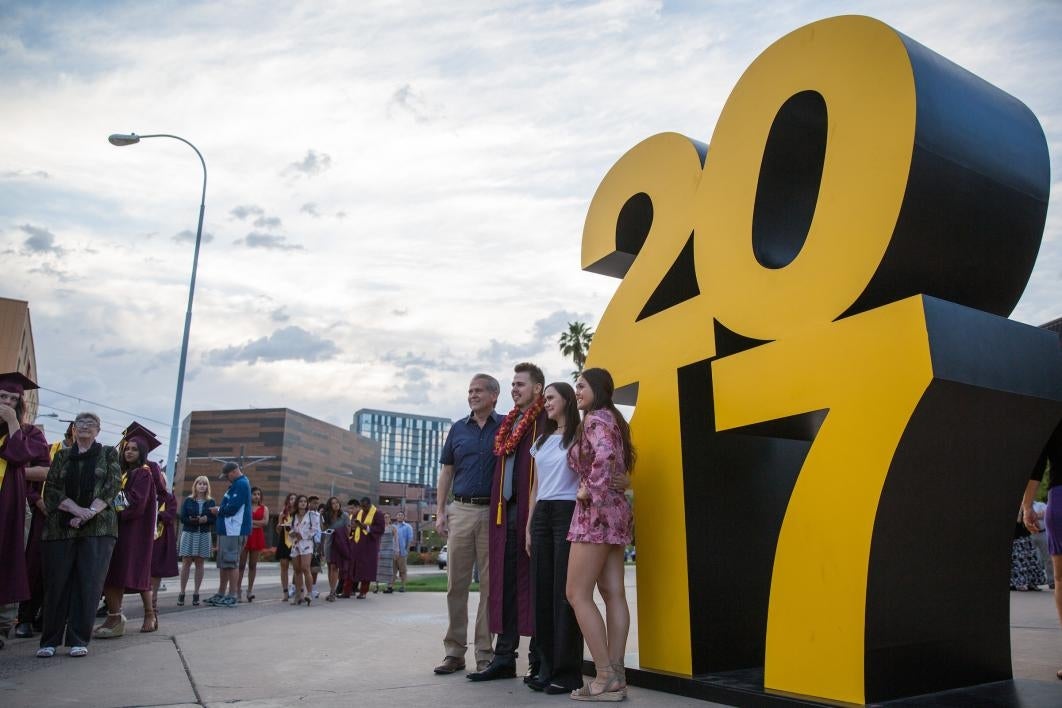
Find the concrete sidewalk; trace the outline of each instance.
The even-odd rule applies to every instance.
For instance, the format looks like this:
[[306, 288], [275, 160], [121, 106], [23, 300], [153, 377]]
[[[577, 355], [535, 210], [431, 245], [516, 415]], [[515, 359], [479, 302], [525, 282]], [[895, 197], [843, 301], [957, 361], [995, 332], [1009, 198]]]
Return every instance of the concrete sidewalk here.
[[[531, 692], [517, 679], [474, 684], [461, 675], [437, 676], [431, 670], [443, 657], [441, 640], [447, 625], [444, 593], [370, 594], [366, 600], [314, 601], [310, 607], [294, 607], [281, 602], [277, 566], [261, 566], [255, 602], [230, 609], [192, 606], [175, 607], [177, 582], [171, 580], [160, 598], [160, 632], [139, 634], [142, 612], [135, 596], [125, 598], [130, 633], [120, 639], [92, 641], [89, 657], [74, 660], [62, 652], [48, 661], [34, 658], [38, 639], [12, 640], [0, 654], [0, 706], [83, 706], [287, 706], [303, 703], [314, 706], [518, 706], [573, 705], [568, 698]], [[1012, 641], [1015, 676], [1057, 683], [1062, 706], [1062, 684], [1053, 675], [1062, 664], [1062, 640], [1050, 592], [1012, 593]], [[629, 702], [653, 706], [714, 705], [631, 687]], [[210, 572], [203, 586], [204, 600], [216, 589], [216, 572]], [[628, 569], [628, 588], [633, 611], [636, 601], [633, 569]], [[632, 626], [629, 648], [637, 647], [637, 626]], [[474, 614], [478, 596], [473, 595], [469, 612]], [[522, 655], [518, 667], [521, 674], [527, 665]]]

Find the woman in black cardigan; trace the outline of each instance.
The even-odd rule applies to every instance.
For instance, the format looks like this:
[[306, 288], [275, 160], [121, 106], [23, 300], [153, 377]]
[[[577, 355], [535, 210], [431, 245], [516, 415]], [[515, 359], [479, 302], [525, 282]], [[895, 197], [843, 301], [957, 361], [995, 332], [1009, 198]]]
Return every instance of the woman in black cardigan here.
[[204, 574], [205, 561], [211, 556], [211, 532], [214, 526], [214, 522], [209, 510], [216, 505], [210, 493], [210, 482], [206, 476], [198, 476], [192, 485], [192, 493], [183, 502], [181, 513], [182, 530], [177, 554], [183, 559], [180, 574], [180, 591], [178, 596], [177, 605], [184, 605], [190, 565], [194, 562], [196, 568], [192, 604], [197, 607], [200, 603], [200, 588]]

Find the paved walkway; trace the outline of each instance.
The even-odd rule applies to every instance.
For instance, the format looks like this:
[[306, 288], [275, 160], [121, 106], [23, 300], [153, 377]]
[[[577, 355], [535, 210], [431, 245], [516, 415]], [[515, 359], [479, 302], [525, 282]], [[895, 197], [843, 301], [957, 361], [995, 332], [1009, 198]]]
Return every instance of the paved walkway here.
[[[118, 639], [93, 641], [88, 658], [72, 659], [62, 653], [47, 661], [34, 658], [38, 639], [12, 640], [0, 654], [0, 705], [10, 708], [25, 706], [215, 706], [264, 707], [297, 705], [352, 708], [367, 706], [574, 706], [566, 697], [532, 693], [517, 679], [474, 684], [459, 674], [436, 677], [431, 668], [443, 658], [441, 642], [446, 622], [445, 596], [441, 593], [372, 594], [365, 600], [315, 601], [310, 608], [281, 604], [277, 566], [265, 565], [256, 589], [257, 600], [231, 609], [176, 607], [176, 584], [172, 579], [160, 597], [160, 632], [138, 634], [142, 614], [137, 597], [126, 597], [130, 634]], [[1059, 683], [1062, 706], [1062, 685], [1053, 676], [1062, 663], [1062, 640], [1050, 593], [1012, 593], [1012, 643], [1016, 676]], [[690, 705], [690, 700], [631, 687], [629, 703], [658, 706]], [[210, 571], [204, 584], [204, 599], [216, 590], [216, 573]], [[636, 603], [633, 569], [627, 571], [632, 604]], [[637, 647], [637, 626], [633, 626], [630, 647]], [[520, 657], [519, 672], [526, 667], [526, 657]], [[474, 614], [477, 598], [474, 594], [470, 609]], [[432, 567], [417, 572], [439, 572]]]

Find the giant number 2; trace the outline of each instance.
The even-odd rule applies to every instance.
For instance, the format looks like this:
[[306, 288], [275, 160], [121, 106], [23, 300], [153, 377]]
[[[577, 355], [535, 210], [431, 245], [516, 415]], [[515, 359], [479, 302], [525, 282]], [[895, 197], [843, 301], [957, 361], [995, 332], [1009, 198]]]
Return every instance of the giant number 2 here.
[[[876, 20], [851, 16], [818, 21], [778, 40], [748, 67], [728, 99], [708, 147], [676, 134], [659, 134], [635, 146], [608, 172], [590, 205], [583, 236], [582, 268], [623, 279], [597, 330], [587, 364], [611, 369], [622, 401], [638, 404], [632, 428], [640, 459], [634, 476], [638, 552], [640, 665], [685, 675], [762, 665], [767, 688], [859, 702], [1008, 677], [1005, 597], [990, 582], [1002, 562], [957, 566], [943, 588], [968, 577], [972, 584], [958, 611], [909, 582], [917, 543], [928, 553], [1001, 555], [1024, 476], [1062, 412], [1062, 357], [1050, 334], [1008, 321], [1035, 262], [1046, 214], [1050, 170], [1045, 139], [1036, 118], [1022, 103]], [[733, 498], [749, 474], [785, 488], [774, 512], [760, 512], [756, 498]], [[777, 439], [804, 440], [791, 476], [782, 475]], [[747, 566], [763, 569], [732, 581], [746, 586], [729, 593], [713, 574]], [[745, 539], [772, 552], [758, 567], [741, 559]], [[934, 533], [940, 507], [957, 508], [946, 533]], [[726, 538], [714, 518], [746, 519]], [[972, 605], [992, 610], [974, 622], [960, 614]], [[750, 616], [746, 624], [727, 619], [727, 613]]]

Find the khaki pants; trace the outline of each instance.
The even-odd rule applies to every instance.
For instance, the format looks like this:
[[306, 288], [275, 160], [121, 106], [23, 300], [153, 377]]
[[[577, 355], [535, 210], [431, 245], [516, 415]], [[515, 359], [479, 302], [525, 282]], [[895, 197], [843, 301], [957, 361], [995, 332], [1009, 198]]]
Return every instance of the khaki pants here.
[[404, 588], [407, 578], [407, 559], [406, 555], [396, 555], [393, 562], [393, 566], [395, 578], [401, 580], [402, 587]]
[[478, 566], [480, 581], [479, 600], [476, 617], [474, 644], [477, 662], [490, 661], [493, 657], [488, 608], [489, 576], [488, 532], [489, 526], [489, 506], [478, 506], [455, 501], [447, 507], [448, 529], [448, 579], [447, 598], [449, 625], [444, 640], [445, 655], [464, 659], [467, 647], [468, 613], [468, 599], [474, 564]]

